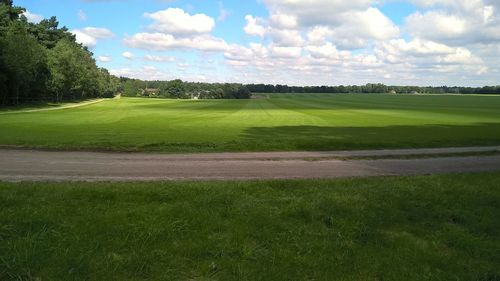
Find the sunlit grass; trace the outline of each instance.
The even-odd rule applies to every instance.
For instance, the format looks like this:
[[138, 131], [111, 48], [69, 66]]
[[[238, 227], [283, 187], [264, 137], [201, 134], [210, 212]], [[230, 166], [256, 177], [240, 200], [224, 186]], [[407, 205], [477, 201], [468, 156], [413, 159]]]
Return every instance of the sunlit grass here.
[[127, 98], [105, 101], [101, 103], [78, 108], [41, 112], [0, 115], [0, 145], [11, 145], [73, 149], [143, 150], [168, 152], [253, 151], [327, 150], [350, 149], [485, 145], [500, 144], [500, 96], [405, 96], [383, 95], [303, 95], [274, 95], [269, 99], [239, 100], [204, 100], [200, 101]]

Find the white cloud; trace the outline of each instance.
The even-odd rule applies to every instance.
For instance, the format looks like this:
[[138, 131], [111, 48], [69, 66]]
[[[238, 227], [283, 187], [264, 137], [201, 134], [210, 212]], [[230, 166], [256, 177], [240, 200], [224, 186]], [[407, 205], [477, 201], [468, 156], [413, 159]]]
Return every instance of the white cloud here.
[[468, 49], [461, 47], [451, 47], [443, 44], [430, 41], [425, 41], [418, 39], [407, 41], [403, 39], [399, 39], [381, 43], [376, 47], [375, 52], [379, 58], [393, 64], [403, 64], [407, 66], [417, 67], [421, 66], [426, 67], [432, 66], [435, 67], [452, 64], [455, 65], [474, 65], [478, 67], [483, 67], [484, 65], [483, 61], [478, 57], [473, 55]]
[[27, 18], [28, 22], [34, 23], [38, 23], [44, 19], [45, 18], [41, 15], [29, 12], [27, 9], [23, 14], [26, 18]]
[[223, 51], [227, 48], [227, 44], [224, 40], [210, 36], [210, 35], [197, 36], [190, 38], [177, 38], [170, 34], [158, 33], [139, 33], [129, 37], [125, 38], [124, 43], [129, 47], [157, 51], [164, 51], [172, 49], [183, 49], [187, 48], [191, 49], [195, 49], [203, 51]]
[[177, 35], [184, 35], [203, 34], [211, 32], [215, 26], [215, 20], [212, 18], [204, 14], [199, 14], [191, 15], [179, 8], [168, 8], [168, 9], [152, 13], [146, 13], [145, 16], [155, 21], [153, 24], [148, 27], [155, 32]]
[[105, 28], [87, 27], [86, 28], [80, 29], [76, 29], [71, 31], [76, 37], [77, 42], [82, 44], [87, 47], [92, 48], [96, 45], [98, 40], [101, 39], [107, 39], [113, 37], [114, 35], [111, 31]]
[[127, 51], [122, 53], [122, 57], [123, 57], [129, 60], [133, 60], [134, 58], [134, 54], [130, 52]]
[[492, 0], [414, 0], [416, 4], [426, 7], [427, 11], [423, 12], [418, 11], [406, 18], [406, 29], [412, 36], [459, 46], [474, 44], [488, 44], [500, 42], [500, 1]]
[[112, 61], [112, 57], [108, 55], [101, 55], [103, 56], [98, 56], [98, 61], [105, 63], [110, 62]]
[[306, 47], [306, 50], [315, 58], [325, 58], [333, 60], [344, 60], [349, 59], [351, 55], [350, 52], [346, 51], [340, 51], [333, 45], [329, 42], [324, 45], [321, 46], [313, 45]]
[[351, 0], [347, 1], [343, 0], [311, 0], [307, 1], [291, 0], [264, 0], [264, 1], [272, 12], [272, 14], [281, 13], [296, 17], [299, 25], [304, 26], [310, 26], [328, 24], [337, 24], [343, 20], [337, 17], [337, 16], [346, 12], [359, 11], [365, 10], [373, 4], [377, 2], [376, 0]]
[[145, 61], [156, 62], [174, 62], [177, 60], [173, 57], [165, 56], [163, 56], [145, 55], [144, 58]]
[[113, 75], [120, 77], [125, 77], [146, 80], [170, 80], [174, 78], [174, 76], [168, 73], [153, 66], [146, 65], [138, 69], [127, 68], [115, 69], [111, 69], [110, 72]]
[[259, 22], [263, 20], [262, 19], [253, 17], [252, 15], [249, 15], [245, 16], [246, 26], [244, 27], [244, 31], [248, 34], [250, 35], [264, 37], [267, 31], [266, 27], [265, 27]]
[[304, 41], [301, 34], [299, 30], [275, 29], [270, 29], [268, 33], [268, 35], [272, 40], [274, 44], [282, 46], [290, 47], [290, 46], [294, 47], [298, 47], [303, 45]]
[[307, 35], [307, 37], [309, 44], [317, 45], [321, 45], [326, 43], [328, 39], [332, 36], [332, 32], [328, 27], [324, 26], [316, 26], [310, 30]]
[[[286, 14], [279, 11], [279, 9], [266, 20], [248, 15], [246, 17], [246, 25], [244, 29], [247, 34], [252, 35], [269, 38], [275, 44], [283, 46], [301, 46], [304, 44], [303, 33], [307, 33], [308, 37], [312, 44], [323, 44], [329, 40], [333, 41], [337, 46], [348, 49], [362, 48], [369, 44], [372, 40], [385, 40], [398, 37], [400, 33], [399, 27], [397, 26], [377, 8], [369, 7], [361, 10], [361, 6], [355, 5], [356, 9], [350, 10], [342, 9], [328, 16], [331, 18], [323, 20], [317, 15], [310, 14], [309, 16], [316, 19], [313, 26], [311, 21], [306, 23], [299, 21], [301, 16], [304, 11], [289, 11], [290, 14]], [[309, 11], [311, 13], [317, 10]]]
[[334, 42], [341, 47], [349, 49], [362, 48], [366, 46], [369, 40], [385, 40], [395, 38], [399, 36], [399, 28], [393, 24], [391, 20], [375, 8], [368, 8], [367, 10], [361, 11], [348, 12], [342, 15], [343, 20], [341, 24], [331, 28], [331, 37]]
[[297, 17], [295, 16], [278, 13], [276, 14], [271, 15], [270, 20], [273, 26], [278, 28], [287, 29], [294, 29], [298, 27]]
[[296, 58], [300, 57], [302, 52], [302, 48], [300, 47], [287, 47], [275, 46], [271, 46], [270, 49], [271, 53], [275, 56], [281, 58]]
[[431, 11], [424, 14], [417, 12], [406, 18], [407, 27], [412, 35], [415, 37], [426, 38], [432, 40], [444, 40], [453, 38], [462, 37], [467, 30], [467, 23], [465, 19], [457, 16], [435, 11]]
[[153, 24], [148, 27], [155, 32], [142, 32], [126, 37], [123, 41], [127, 47], [141, 49], [152, 51], [163, 51], [175, 49], [192, 49], [207, 52], [222, 52], [227, 49], [228, 45], [224, 40], [213, 36], [210, 33], [213, 29], [215, 25], [215, 20], [204, 14], [199, 14], [191, 15], [178, 8], [171, 8], [146, 15], [149, 18], [154, 20]]

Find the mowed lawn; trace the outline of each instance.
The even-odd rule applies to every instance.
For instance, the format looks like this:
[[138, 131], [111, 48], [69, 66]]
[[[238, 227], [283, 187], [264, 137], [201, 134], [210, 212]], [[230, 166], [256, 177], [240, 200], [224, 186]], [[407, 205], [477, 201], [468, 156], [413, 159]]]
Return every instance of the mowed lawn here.
[[326, 150], [381, 148], [465, 146], [500, 144], [500, 96], [462, 96], [442, 95], [438, 96], [422, 95], [417, 96], [401, 95], [341, 95], [298, 94], [294, 95], [271, 95], [268, 99], [236, 100], [172, 100], [129, 98], [115, 99], [78, 108], [41, 112], [0, 114], [0, 145], [78, 149], [136, 150], [174, 152]]
[[491, 281], [500, 280], [500, 173], [334, 180], [288, 181], [135, 183], [0, 183], [0, 280], [307, 280], [408, 280], [456, 280]]

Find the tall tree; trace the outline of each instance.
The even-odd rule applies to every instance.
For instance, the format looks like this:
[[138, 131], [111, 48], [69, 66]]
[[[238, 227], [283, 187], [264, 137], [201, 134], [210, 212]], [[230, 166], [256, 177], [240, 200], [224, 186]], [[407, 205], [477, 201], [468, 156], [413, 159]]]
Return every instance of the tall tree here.
[[13, 1], [11, 0], [0, 0], [0, 6], [7, 12], [6, 14], [11, 21], [19, 19], [20, 15], [24, 12], [25, 12], [25, 9], [20, 7], [14, 6], [13, 5]]
[[7, 98], [7, 103], [18, 104], [23, 100], [40, 98], [38, 97], [44, 89], [45, 81], [47, 72], [45, 67], [46, 63], [46, 53], [44, 48], [37, 42], [35, 38], [28, 33], [22, 22], [15, 21], [11, 24], [8, 29], [2, 44], [1, 45], [3, 49], [0, 59], [2, 63], [2, 67], [5, 71], [3, 80], [7, 79], [6, 87], [11, 96]]
[[176, 98], [186, 98], [186, 91], [183, 80], [176, 79], [178, 80], [173, 80], [166, 83], [164, 90], [167, 96], [167, 97]]
[[69, 33], [66, 27], [59, 28], [59, 23], [55, 17], [51, 17], [50, 19], [45, 19], [37, 24], [29, 23], [29, 32], [33, 34], [37, 39], [39, 43], [50, 49], [54, 48], [59, 41], [66, 39], [74, 42], [75, 38], [73, 34]]
[[76, 43], [67, 39], [63, 39], [58, 42], [54, 48], [49, 50], [49, 57], [48, 61], [51, 77], [49, 85], [55, 101], [59, 102], [65, 99], [79, 99], [97, 96], [99, 73], [94, 61], [89, 52], [83, 49]]

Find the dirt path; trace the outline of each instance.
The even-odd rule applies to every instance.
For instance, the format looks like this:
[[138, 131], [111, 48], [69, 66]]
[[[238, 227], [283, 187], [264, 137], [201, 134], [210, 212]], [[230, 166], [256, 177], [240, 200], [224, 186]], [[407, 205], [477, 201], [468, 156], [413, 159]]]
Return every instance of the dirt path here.
[[415, 159], [343, 160], [334, 159], [334, 157], [349, 157], [423, 155], [471, 152], [500, 151], [500, 147], [456, 148], [433, 149], [323, 152], [237, 153], [168, 155], [137, 153], [56, 152], [44, 151], [0, 149], [0, 180], [7, 181], [147, 181], [170, 180], [222, 180], [245, 179], [290, 179], [351, 177], [393, 175], [404, 175], [471, 172], [500, 171], [500, 155], [457, 157], [442, 157]]
[[91, 105], [94, 104], [99, 103], [105, 100], [106, 99], [97, 99], [99, 100], [95, 100], [84, 102], [73, 104], [71, 104], [60, 106], [48, 108], [33, 109], [21, 110], [16, 110], [0, 112], [0, 115], [10, 114], [25, 113], [37, 112], [48, 111], [60, 110], [65, 109], [74, 108]]

